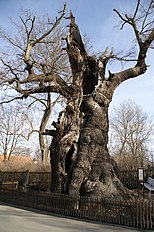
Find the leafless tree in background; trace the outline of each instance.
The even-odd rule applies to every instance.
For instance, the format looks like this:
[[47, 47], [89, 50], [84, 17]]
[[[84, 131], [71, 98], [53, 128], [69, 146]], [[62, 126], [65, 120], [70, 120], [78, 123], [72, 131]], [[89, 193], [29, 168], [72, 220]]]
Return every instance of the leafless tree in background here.
[[146, 113], [136, 103], [131, 100], [123, 102], [111, 112], [111, 117], [110, 121], [112, 138], [111, 139], [111, 151], [112, 155], [114, 155], [116, 160], [118, 164], [118, 167], [122, 169], [133, 170], [146, 165], [149, 159], [149, 151], [150, 153], [149, 146], [150, 140], [154, 132], [154, 126], [152, 122], [148, 117]]
[[0, 151], [4, 156], [4, 161], [7, 160], [9, 160], [12, 154], [17, 150], [18, 146], [21, 146], [24, 138], [25, 140], [28, 136], [29, 132], [31, 129], [29, 118], [20, 106], [17, 106], [13, 105], [15, 106], [10, 106], [2, 107], [1, 105], [0, 116]]
[[[68, 60], [66, 57], [66, 51], [63, 50], [63, 44], [62, 39], [64, 36], [64, 26], [59, 25], [61, 18], [57, 19], [55, 23], [46, 17], [41, 19], [37, 23], [35, 17], [29, 11], [25, 11], [21, 17], [19, 23], [12, 22], [15, 26], [16, 31], [17, 29], [17, 34], [11, 34], [7, 31], [8, 32], [1, 31], [1, 38], [5, 39], [7, 43], [7, 49], [4, 49], [2, 58], [1, 60], [4, 65], [2, 83], [1, 87], [3, 91], [3, 98], [1, 99], [1, 103], [9, 103], [15, 100], [22, 99], [26, 99], [28, 95], [30, 99], [28, 101], [27, 106], [29, 109], [33, 105], [41, 112], [42, 116], [39, 128], [34, 127], [30, 134], [30, 135], [34, 132], [38, 132], [39, 136], [39, 141], [41, 153], [41, 158], [43, 162], [47, 162], [49, 159], [49, 145], [47, 141], [47, 137], [44, 134], [45, 129], [47, 126], [52, 113], [52, 109], [58, 102], [62, 101], [62, 97], [59, 95], [57, 95], [52, 102], [52, 94], [48, 92], [41, 95], [39, 93], [31, 95], [32, 94], [25, 95], [21, 94], [21, 96], [16, 94], [13, 90], [17, 88], [13, 85], [9, 85], [5, 82], [6, 74], [8, 74], [15, 78], [19, 76], [24, 79], [27, 73], [34, 77], [30, 70], [33, 66], [35, 72], [45, 75], [51, 73], [61, 74], [64, 79], [70, 79], [70, 69]], [[40, 81], [39, 86], [44, 85], [44, 80], [40, 76]], [[25, 84], [25, 88], [30, 87], [30, 84]], [[9, 49], [10, 51], [10, 57], [7, 56]], [[33, 114], [37, 114], [35, 109]], [[5, 55], [8, 58], [4, 59]], [[19, 57], [20, 59], [20, 65], [19, 62]]]

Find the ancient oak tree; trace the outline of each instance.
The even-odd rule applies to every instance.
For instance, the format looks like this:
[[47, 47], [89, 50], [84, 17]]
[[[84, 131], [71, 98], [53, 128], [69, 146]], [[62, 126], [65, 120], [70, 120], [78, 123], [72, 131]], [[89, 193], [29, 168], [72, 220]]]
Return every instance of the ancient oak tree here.
[[[116, 73], [109, 72], [107, 76], [106, 68], [110, 59], [115, 58], [113, 51], [105, 50], [100, 57], [90, 56], [86, 50], [78, 27], [75, 21], [74, 15], [70, 12], [69, 21], [70, 19], [69, 32], [66, 41], [66, 49], [70, 64], [72, 75], [72, 81], [68, 83], [63, 78], [63, 76], [51, 70], [44, 74], [43, 71], [39, 73], [35, 72], [35, 64], [31, 59], [31, 53], [35, 45], [39, 42], [43, 42], [49, 33], [45, 33], [39, 38], [29, 39], [24, 54], [23, 54], [27, 72], [27, 76], [23, 79], [16, 76], [9, 81], [20, 94], [28, 97], [29, 94], [52, 92], [60, 94], [67, 100], [66, 107], [59, 115], [57, 122], [53, 122], [54, 129], [46, 132], [46, 134], [53, 136], [52, 142], [50, 146], [52, 177], [51, 192], [66, 193], [72, 195], [87, 195], [93, 197], [109, 197], [130, 198], [129, 192], [121, 183], [116, 174], [116, 165], [110, 157], [107, 146], [108, 142], [108, 132], [109, 128], [108, 111], [109, 105], [115, 90], [123, 81], [136, 77], [146, 72], [147, 66], [145, 62], [147, 51], [152, 45], [154, 34], [152, 13], [153, 7], [153, 1], [148, 1], [148, 5], [144, 10], [140, 0], [138, 0], [134, 14], [130, 16], [126, 14], [123, 16], [119, 11], [114, 10], [122, 21], [122, 29], [127, 23], [133, 29], [138, 46], [138, 54], [132, 67]], [[55, 27], [65, 13], [65, 6], [61, 16], [56, 22]], [[138, 17], [138, 13], [141, 13], [141, 17]]]

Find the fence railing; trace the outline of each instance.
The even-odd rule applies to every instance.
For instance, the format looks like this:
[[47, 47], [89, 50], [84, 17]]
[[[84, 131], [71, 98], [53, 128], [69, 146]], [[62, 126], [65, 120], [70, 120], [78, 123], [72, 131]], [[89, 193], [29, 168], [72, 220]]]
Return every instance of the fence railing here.
[[27, 185], [33, 185], [34, 187], [34, 183], [39, 189], [47, 190], [49, 189], [51, 182], [51, 172], [31, 172], [28, 171], [24, 172], [0, 172], [0, 182], [11, 181], [18, 181], [19, 186], [22, 185], [26, 184]]
[[96, 221], [108, 223], [112, 223], [125, 226], [136, 227], [142, 229], [154, 229], [154, 201], [149, 201], [142, 199], [143, 200], [128, 201], [124, 201], [108, 199], [104, 199], [100, 200], [96, 199], [92, 199], [87, 197], [73, 197], [66, 195], [53, 194], [36, 192], [20, 192], [16, 191], [2, 190], [0, 193], [0, 201], [10, 203], [15, 205], [33, 208], [46, 211], [53, 213], [74, 217]]
[[[120, 171], [119, 173], [119, 177], [121, 181], [124, 185], [125, 186], [129, 188], [130, 189], [137, 188], [138, 186], [138, 170], [134, 170], [136, 171]], [[151, 177], [154, 177], [154, 169], [145, 169], [144, 172], [144, 179], [146, 182], [149, 176]]]
[[[40, 189], [42, 188], [46, 189], [50, 186], [51, 180], [51, 173], [49, 172], [30, 172], [26, 171], [28, 172], [0, 172], [0, 182], [3, 181], [18, 181], [21, 185], [25, 183], [26, 182], [28, 182], [28, 184], [38, 183], [39, 187], [40, 185]], [[125, 186], [131, 189], [139, 187], [138, 186], [138, 171], [120, 171], [119, 173], [119, 177], [122, 182], [124, 185]], [[148, 176], [154, 177], [154, 169], [150, 169], [148, 170], [144, 170], [144, 177], [145, 181], [147, 180]]]

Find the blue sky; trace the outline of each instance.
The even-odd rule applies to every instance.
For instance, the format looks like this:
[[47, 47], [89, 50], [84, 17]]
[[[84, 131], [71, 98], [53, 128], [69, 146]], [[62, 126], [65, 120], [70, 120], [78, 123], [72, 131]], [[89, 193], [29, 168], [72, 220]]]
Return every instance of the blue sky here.
[[[124, 0], [126, 1], [118, 0], [68, 0], [67, 8], [69, 12], [70, 8], [76, 17], [76, 21], [79, 27], [82, 34], [86, 33], [90, 40], [94, 51], [99, 52], [104, 51], [107, 46], [114, 47], [116, 51], [125, 49], [130, 47], [133, 34], [132, 30], [128, 26], [122, 31], [119, 30], [119, 27], [114, 27], [119, 24], [119, 19], [117, 15], [113, 12], [113, 8], [120, 9], [125, 12], [132, 12], [135, 0]], [[110, 109], [114, 106], [118, 106], [120, 102], [129, 98], [135, 101], [139, 105], [151, 116], [154, 118], [154, 107], [153, 103], [154, 99], [154, 70], [153, 59], [154, 55], [152, 50], [148, 53], [147, 64], [150, 66], [147, 72], [143, 75], [133, 80], [127, 81], [119, 86], [114, 94]], [[0, 26], [8, 28], [9, 22], [8, 18], [11, 16], [15, 19], [19, 17], [21, 9], [30, 9], [37, 15], [44, 15], [46, 12], [54, 18], [59, 10], [63, 9], [63, 4], [67, 1], [63, 0], [0, 0]], [[120, 66], [114, 65], [113, 70], [110, 71], [119, 71]]]

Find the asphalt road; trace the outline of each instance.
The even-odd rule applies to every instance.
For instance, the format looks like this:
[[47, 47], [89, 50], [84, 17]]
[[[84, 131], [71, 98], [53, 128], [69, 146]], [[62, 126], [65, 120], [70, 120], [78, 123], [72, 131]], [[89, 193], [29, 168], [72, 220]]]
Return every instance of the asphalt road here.
[[123, 231], [124, 232], [138, 232], [137, 228], [136, 230], [117, 226], [112, 226], [104, 224], [86, 222], [77, 220], [60, 217], [51, 215], [44, 214], [42, 213], [25, 210], [5, 205], [0, 203], [0, 232], [115, 232], [115, 231], [119, 232]]

